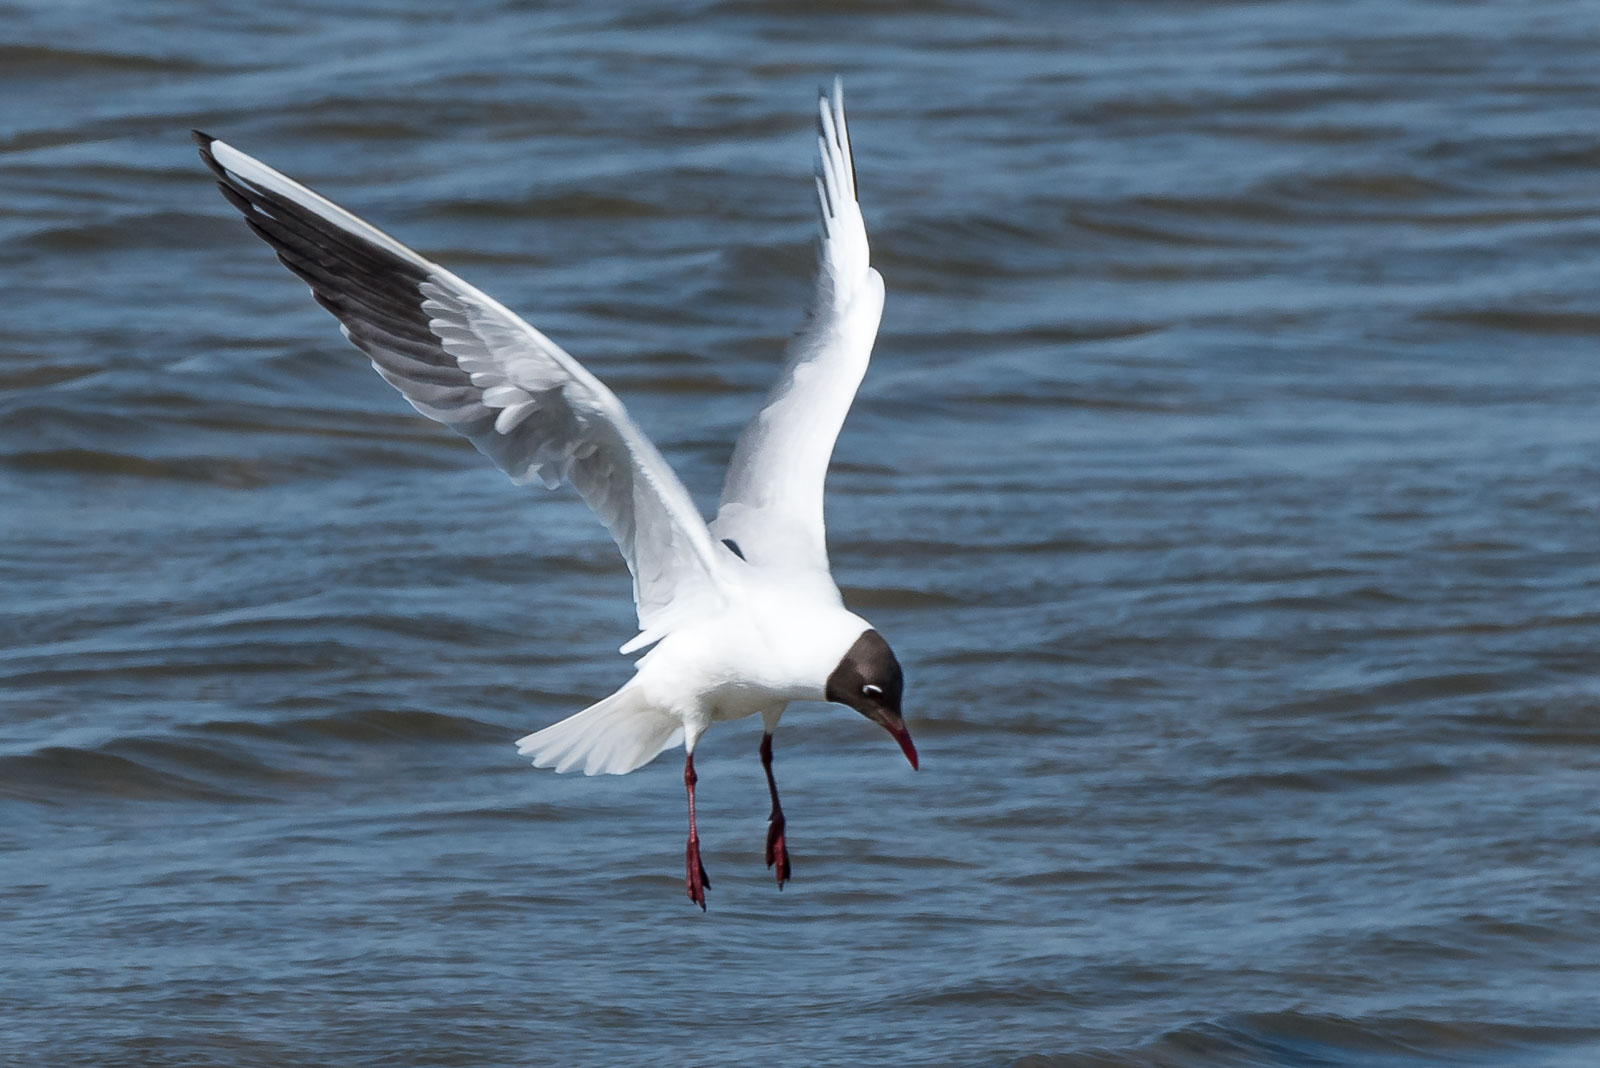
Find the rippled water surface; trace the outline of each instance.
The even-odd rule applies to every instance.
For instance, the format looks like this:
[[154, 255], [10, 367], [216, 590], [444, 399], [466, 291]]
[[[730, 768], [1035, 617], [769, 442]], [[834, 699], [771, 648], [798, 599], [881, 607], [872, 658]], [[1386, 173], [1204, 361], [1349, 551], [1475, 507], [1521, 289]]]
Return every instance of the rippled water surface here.
[[[1600, 13], [1595, 3], [656, 3], [0, 3], [0, 981], [0, 1063], [64, 1065], [1009, 1064], [1028, 1065], [1589, 1065], [1600, 1062]], [[833, 72], [845, 76], [865, 213], [890, 294], [875, 360], [835, 456], [828, 511], [836, 575], [905, 661], [920, 774], [859, 715], [824, 706], [794, 709], [777, 738], [796, 880], [780, 894], [760, 862], [767, 802], [752, 720], [713, 730], [699, 760], [710, 913], [684, 901], [681, 771], [672, 755], [627, 778], [579, 779], [526, 768], [510, 743], [617, 687], [630, 670], [614, 649], [633, 634], [626, 571], [576, 496], [515, 489], [468, 446], [412, 414], [217, 195], [186, 134], [200, 126], [311, 183], [521, 310], [614, 387], [709, 510], [735, 435], [767, 386], [809, 290], [811, 99]]]

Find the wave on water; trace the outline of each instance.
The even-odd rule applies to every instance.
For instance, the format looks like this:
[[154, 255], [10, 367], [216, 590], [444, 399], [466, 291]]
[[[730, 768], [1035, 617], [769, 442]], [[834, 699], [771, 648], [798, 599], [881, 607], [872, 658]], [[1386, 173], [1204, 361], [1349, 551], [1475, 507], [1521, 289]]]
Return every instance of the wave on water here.
[[1014, 1063], [1017, 1068], [1278, 1068], [1297, 1065], [1306, 1068], [1422, 1068], [1434, 1065], [1485, 1066], [1592, 1066], [1600, 1056], [1600, 1029], [1589, 1027], [1536, 1027], [1477, 1022], [1442, 1022], [1413, 1017], [1351, 1018], [1293, 1011], [1244, 1015], [1180, 1028], [1151, 1042], [1124, 1050], [1092, 1050], [1062, 1055], [1040, 1054], [1022, 1057]]
[[47, 804], [70, 804], [93, 799], [132, 801], [193, 801], [221, 804], [261, 802], [308, 789], [317, 789], [334, 777], [338, 763], [385, 747], [507, 743], [510, 731], [470, 717], [415, 709], [363, 709], [331, 714], [297, 717], [278, 722], [235, 720], [205, 722], [170, 735], [121, 737], [94, 746], [46, 745], [31, 752], [0, 756], [0, 796]]
[[120, 50], [80, 50], [24, 45], [0, 45], [0, 79], [24, 80], [33, 78], [101, 72], [123, 72], [177, 74], [194, 74], [227, 68], [210, 65], [194, 58], [177, 56], [156, 56]]

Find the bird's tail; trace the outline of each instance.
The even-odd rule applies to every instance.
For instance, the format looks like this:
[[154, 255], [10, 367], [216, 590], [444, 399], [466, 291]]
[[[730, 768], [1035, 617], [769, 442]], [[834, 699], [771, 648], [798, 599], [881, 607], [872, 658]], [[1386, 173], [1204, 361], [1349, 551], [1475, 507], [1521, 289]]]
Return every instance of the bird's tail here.
[[518, 753], [531, 757], [535, 767], [553, 767], [559, 772], [582, 770], [586, 775], [628, 773], [645, 764], [665, 750], [683, 742], [682, 723], [676, 718], [652, 708], [645, 702], [639, 687], [632, 681], [616, 692], [579, 713], [517, 741]]

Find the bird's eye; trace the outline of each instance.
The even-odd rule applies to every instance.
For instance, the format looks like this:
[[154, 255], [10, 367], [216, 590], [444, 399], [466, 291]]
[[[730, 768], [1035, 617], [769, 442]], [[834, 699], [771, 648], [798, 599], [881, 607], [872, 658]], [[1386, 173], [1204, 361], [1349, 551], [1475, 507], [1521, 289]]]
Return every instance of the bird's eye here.
[[863, 686], [863, 693], [867, 695], [881, 695], [883, 691], [880, 687], [872, 684], [867, 684]]

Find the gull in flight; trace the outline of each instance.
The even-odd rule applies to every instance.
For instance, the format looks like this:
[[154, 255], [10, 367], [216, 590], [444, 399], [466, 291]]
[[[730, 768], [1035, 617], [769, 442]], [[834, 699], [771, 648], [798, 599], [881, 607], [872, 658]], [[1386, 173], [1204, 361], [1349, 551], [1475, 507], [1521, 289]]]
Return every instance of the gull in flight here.
[[759, 714], [765, 727], [759, 751], [772, 798], [765, 857], [781, 888], [791, 875], [783, 815], [772, 770], [772, 733], [791, 701], [827, 701], [849, 706], [890, 732], [914, 769], [918, 758], [902, 715], [903, 670], [880, 632], [845, 607], [830, 570], [824, 528], [824, 480], [838, 434], [868, 364], [884, 301], [884, 283], [870, 260], [839, 81], [818, 100], [816, 192], [821, 228], [814, 297], [775, 388], [737, 441], [716, 517], [708, 526], [680, 480], [613, 393], [561, 347], [488, 295], [311, 190], [224, 142], [196, 131], [200, 152], [226, 198], [341, 324], [341, 330], [418, 412], [461, 433], [517, 484], [570, 482], [609, 530], [631, 572], [640, 633], [620, 649], [624, 655], [648, 648], [623, 687], [588, 708], [517, 742], [536, 766], [593, 773], [627, 774], [681, 742], [688, 807], [686, 886], [690, 900], [705, 909], [706, 877], [696, 830], [694, 748], [710, 724]]

